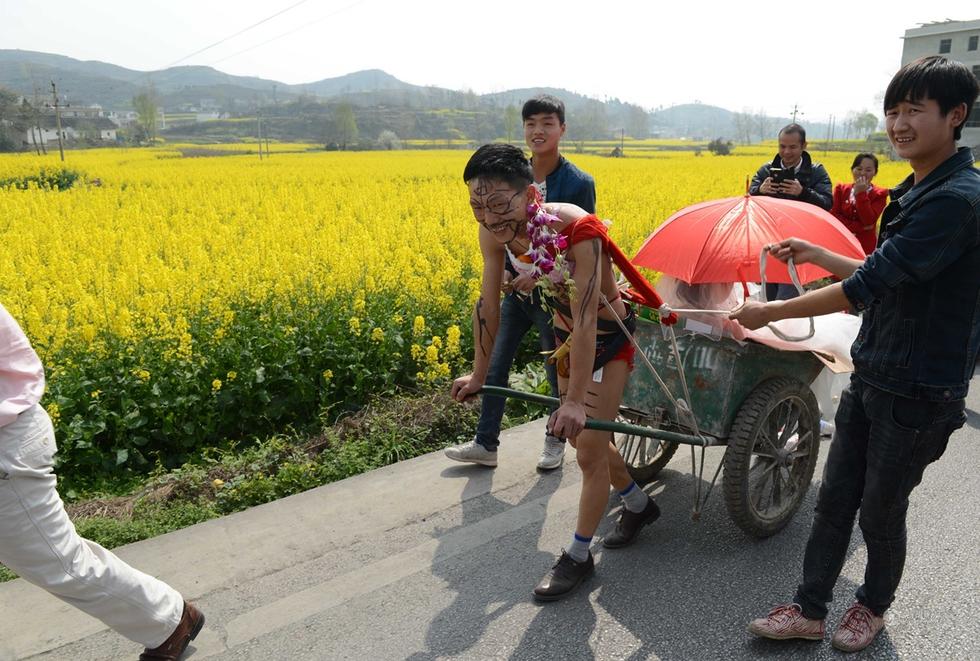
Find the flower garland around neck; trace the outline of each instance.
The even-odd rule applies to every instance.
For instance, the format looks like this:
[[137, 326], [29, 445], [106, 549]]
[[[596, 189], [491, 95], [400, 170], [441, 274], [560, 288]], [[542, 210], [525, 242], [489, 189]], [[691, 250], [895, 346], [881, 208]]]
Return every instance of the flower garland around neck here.
[[571, 288], [573, 284], [571, 277], [573, 265], [565, 258], [564, 251], [568, 246], [568, 238], [555, 231], [552, 226], [560, 221], [559, 217], [546, 211], [539, 201], [534, 201], [527, 206], [528, 218], [527, 229], [531, 248], [528, 253], [532, 260], [533, 274], [539, 285], [547, 290], [563, 284], [566, 288]]
[[568, 239], [554, 230], [551, 226], [560, 221], [557, 215], [546, 212], [540, 202], [535, 201], [527, 205], [527, 214], [530, 218], [527, 222], [527, 234], [531, 242], [531, 249], [528, 253], [532, 260], [534, 277], [539, 280], [547, 279], [555, 283], [562, 283], [570, 277], [569, 269], [563, 252], [568, 246]]

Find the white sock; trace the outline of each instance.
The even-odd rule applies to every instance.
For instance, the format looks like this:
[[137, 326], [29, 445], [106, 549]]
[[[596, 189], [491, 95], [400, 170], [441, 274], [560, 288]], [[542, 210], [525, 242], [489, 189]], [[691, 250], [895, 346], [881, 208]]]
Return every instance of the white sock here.
[[646, 509], [649, 497], [633, 480], [628, 487], [619, 493], [627, 510], [634, 513], [639, 513]]
[[577, 562], [583, 562], [587, 560], [589, 556], [589, 548], [591, 543], [592, 537], [581, 537], [578, 533], [574, 533], [572, 543], [564, 550], [571, 558]]

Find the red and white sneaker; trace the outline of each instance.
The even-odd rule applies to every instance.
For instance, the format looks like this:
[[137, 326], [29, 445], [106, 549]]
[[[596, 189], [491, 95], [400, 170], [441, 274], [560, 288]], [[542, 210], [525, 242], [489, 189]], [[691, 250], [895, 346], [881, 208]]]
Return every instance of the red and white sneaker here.
[[798, 604], [793, 603], [778, 606], [769, 612], [766, 617], [753, 620], [748, 627], [749, 632], [761, 637], [779, 640], [791, 639], [822, 640], [824, 636], [824, 621], [804, 617], [801, 608]]
[[845, 613], [832, 638], [832, 644], [836, 649], [846, 652], [854, 652], [862, 650], [871, 644], [876, 636], [884, 627], [884, 619], [876, 615], [867, 607], [856, 601]]

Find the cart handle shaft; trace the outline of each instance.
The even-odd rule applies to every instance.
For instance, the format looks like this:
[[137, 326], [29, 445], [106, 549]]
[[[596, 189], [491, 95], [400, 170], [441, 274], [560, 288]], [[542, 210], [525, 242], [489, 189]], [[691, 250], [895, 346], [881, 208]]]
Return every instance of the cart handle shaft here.
[[[588, 418], [584, 428], [593, 430], [627, 434], [670, 442], [675, 442], [688, 445], [705, 446], [715, 445], [710, 439], [651, 427], [621, 422]], [[477, 394], [512, 398], [557, 408], [561, 403], [559, 399], [535, 393], [530, 393], [503, 387], [484, 385]]]

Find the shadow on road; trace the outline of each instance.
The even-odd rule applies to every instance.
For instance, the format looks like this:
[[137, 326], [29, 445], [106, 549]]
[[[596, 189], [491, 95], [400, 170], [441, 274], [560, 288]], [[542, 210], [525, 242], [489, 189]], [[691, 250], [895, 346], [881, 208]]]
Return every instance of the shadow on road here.
[[[467, 650], [480, 641], [489, 625], [519, 602], [527, 601], [532, 586], [527, 585], [525, 590], [519, 590], [511, 576], [499, 572], [500, 550], [481, 546], [462, 560], [443, 561], [441, 550], [448, 534], [510, 509], [541, 499], [541, 508], [561, 484], [561, 470], [538, 475], [538, 479], [517, 504], [503, 502], [490, 492], [494, 471], [474, 466], [455, 466], [442, 471], [441, 478], [467, 480], [461, 495], [462, 520], [458, 526], [438, 531], [440, 542], [432, 567], [432, 574], [443, 579], [456, 594], [451, 604], [435, 615], [430, 622], [426, 635], [426, 649], [406, 658], [416, 661], [466, 655]], [[522, 548], [516, 551], [526, 566], [546, 567], [552, 559], [551, 554]], [[545, 519], [541, 517], [532, 524], [534, 540], [539, 537]], [[526, 527], [520, 532], [525, 533], [530, 529]]]
[[[834, 593], [840, 602], [831, 608], [826, 642], [760, 640], [745, 631], [749, 620], [764, 615], [772, 606], [790, 601], [802, 575], [803, 552], [813, 514], [817, 488], [811, 485], [800, 509], [784, 530], [767, 539], [756, 539], [736, 528], [729, 518], [719, 493], [698, 524], [691, 521], [683, 507], [685, 494], [692, 493], [696, 479], [689, 475], [673, 475], [668, 478], [670, 493], [682, 495], [675, 516], [645, 545], [626, 549], [622, 559], [606, 552], [609, 578], [597, 602], [637, 639], [637, 647], [627, 658], [637, 661], [655, 656], [661, 659], [719, 658], [734, 659], [778, 658], [835, 658], [828, 640], [841, 613], [850, 604], [857, 585], [841, 576]], [[887, 659], [896, 655], [887, 636], [879, 636], [871, 650]], [[848, 553], [849, 558], [861, 545], [860, 531], [855, 531]], [[669, 507], [674, 498], [662, 498]], [[646, 581], [637, 580], [637, 575], [648, 577]], [[651, 556], [661, 560], [652, 564]]]
[[966, 422], [967, 425], [974, 429], [980, 429], [980, 414], [973, 410], [968, 407], [965, 411], [967, 417]]
[[[407, 657], [413, 661], [452, 657], [483, 657], [489, 647], [516, 660], [549, 658], [702, 659], [839, 659], [829, 640], [844, 610], [852, 603], [857, 584], [843, 576], [838, 580], [824, 642], [758, 640], [746, 631], [748, 621], [791, 599], [801, 577], [803, 552], [813, 515], [817, 487], [811, 485], [797, 514], [783, 531], [767, 539], [755, 539], [738, 529], [728, 516], [718, 484], [699, 522], [692, 521], [691, 512], [698, 477], [667, 469], [644, 489], [660, 503], [664, 515], [630, 547], [610, 552], [595, 544], [597, 574], [567, 600], [539, 605], [531, 599], [531, 587], [554, 560], [554, 554], [526, 547], [528, 540], [539, 540], [545, 522], [543, 518], [464, 555], [438, 551], [431, 570], [456, 594], [427, 624], [425, 649]], [[441, 544], [451, 544], [446, 535], [523, 504], [541, 501], [542, 508], [560, 486], [561, 474], [540, 475], [516, 505], [490, 493], [494, 471], [462, 466], [443, 470], [443, 479], [464, 479], [460, 525], [438, 532]], [[876, 658], [898, 658], [887, 628], [866, 652]], [[619, 498], [611, 494], [609, 510], [598, 531], [597, 540], [613, 527], [620, 510]], [[854, 530], [847, 557], [864, 552], [860, 530]], [[507, 628], [511, 621], [522, 630]]]
[[[763, 615], [772, 606], [790, 600], [801, 577], [803, 552], [813, 514], [817, 487], [811, 486], [799, 511], [784, 531], [762, 541], [750, 537], [732, 524], [717, 488], [698, 523], [691, 520], [692, 499], [698, 478], [688, 474], [668, 470], [644, 488], [655, 495], [665, 514], [644, 532], [635, 545], [616, 551], [597, 549], [597, 574], [580, 595], [540, 608], [510, 659], [577, 658], [677, 659], [839, 658], [828, 642], [843, 611], [852, 602], [856, 584], [842, 576], [837, 583], [825, 643], [758, 640], [745, 630], [750, 619]], [[594, 631], [598, 616], [589, 601], [589, 593], [620, 627], [619, 632]], [[868, 650], [876, 659], [898, 657], [886, 630]], [[862, 545], [860, 530], [855, 530], [847, 556], [853, 555]], [[612, 509], [600, 530], [612, 529], [619, 507]], [[621, 641], [616, 644], [603, 642], [607, 639]]]

